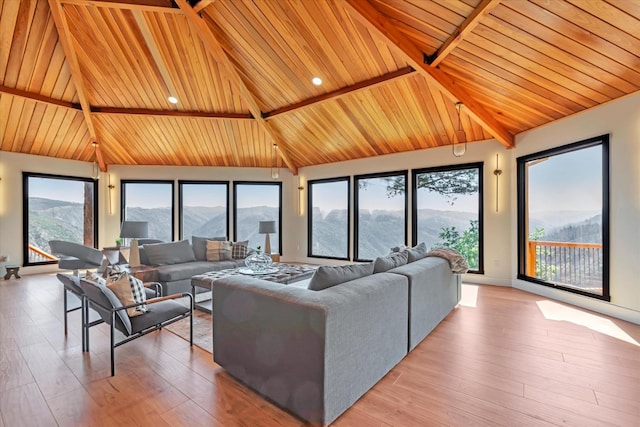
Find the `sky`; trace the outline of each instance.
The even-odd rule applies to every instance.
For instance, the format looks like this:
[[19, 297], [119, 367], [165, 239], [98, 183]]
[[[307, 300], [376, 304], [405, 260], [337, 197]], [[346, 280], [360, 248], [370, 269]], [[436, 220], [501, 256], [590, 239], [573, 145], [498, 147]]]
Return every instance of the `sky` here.
[[531, 165], [528, 172], [529, 198], [530, 212], [538, 212], [568, 210], [602, 210], [602, 149], [600, 145], [551, 157], [541, 162]]

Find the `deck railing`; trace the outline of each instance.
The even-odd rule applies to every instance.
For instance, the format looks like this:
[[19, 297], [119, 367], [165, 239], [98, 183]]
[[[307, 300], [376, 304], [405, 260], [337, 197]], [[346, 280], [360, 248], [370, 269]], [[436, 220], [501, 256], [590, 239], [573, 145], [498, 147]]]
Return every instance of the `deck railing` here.
[[537, 278], [560, 285], [571, 287], [594, 293], [601, 293], [602, 289], [603, 256], [602, 244], [594, 243], [580, 243], [541, 241], [529, 240], [528, 245], [527, 276]]
[[29, 245], [29, 262], [37, 262], [56, 261], [59, 259], [53, 255], [46, 252], [41, 249], [36, 247], [32, 245]]

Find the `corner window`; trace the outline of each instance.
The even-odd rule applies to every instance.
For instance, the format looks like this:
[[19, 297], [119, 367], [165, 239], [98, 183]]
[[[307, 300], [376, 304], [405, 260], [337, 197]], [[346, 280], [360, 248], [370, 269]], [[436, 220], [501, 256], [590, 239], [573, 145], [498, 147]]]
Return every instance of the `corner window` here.
[[610, 301], [609, 282], [609, 160], [608, 155], [609, 135], [598, 137], [518, 158], [518, 237], [519, 261], [518, 278], [536, 283]]
[[308, 257], [316, 257], [349, 260], [349, 243], [350, 177], [308, 181]]
[[281, 237], [280, 228], [282, 216], [281, 208], [282, 186], [281, 182], [234, 182], [234, 241], [241, 241], [248, 240], [250, 249], [260, 246], [261, 250], [265, 250], [266, 234], [259, 234], [260, 222], [275, 221], [275, 233], [268, 233], [271, 247], [271, 253], [281, 253]]
[[470, 273], [483, 273], [483, 252], [482, 237], [483, 233], [482, 208], [482, 163], [413, 170], [413, 244], [425, 242], [427, 249], [439, 247], [450, 247], [460, 252], [468, 262]]
[[122, 220], [137, 221], [144, 221], [148, 222], [148, 238], [161, 240], [165, 242], [169, 242], [173, 240], [174, 232], [174, 181], [153, 181], [141, 180], [137, 181], [127, 180], [121, 181], [122, 206]]
[[355, 258], [359, 261], [371, 260], [389, 253], [392, 247], [406, 244], [407, 216], [408, 205], [407, 200], [407, 171], [365, 175], [359, 175], [354, 178], [355, 196]]
[[190, 241], [192, 236], [208, 237], [223, 236], [229, 236], [228, 220], [229, 216], [228, 204], [229, 196], [229, 182], [179, 181], [179, 219], [180, 239], [186, 239]]
[[23, 259], [24, 265], [33, 265], [53, 263], [57, 262], [57, 258], [50, 253], [49, 240], [62, 240], [76, 243], [95, 248], [97, 241], [97, 182], [90, 178], [84, 178], [23, 172]]

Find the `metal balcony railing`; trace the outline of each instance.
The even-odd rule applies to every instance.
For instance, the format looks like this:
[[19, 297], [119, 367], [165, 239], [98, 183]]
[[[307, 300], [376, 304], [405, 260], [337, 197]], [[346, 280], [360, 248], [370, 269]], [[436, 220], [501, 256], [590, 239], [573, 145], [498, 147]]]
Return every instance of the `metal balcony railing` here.
[[597, 294], [602, 294], [603, 270], [603, 259], [602, 244], [594, 243], [582, 243], [539, 241], [529, 240], [527, 251], [527, 276], [539, 279], [559, 285]]

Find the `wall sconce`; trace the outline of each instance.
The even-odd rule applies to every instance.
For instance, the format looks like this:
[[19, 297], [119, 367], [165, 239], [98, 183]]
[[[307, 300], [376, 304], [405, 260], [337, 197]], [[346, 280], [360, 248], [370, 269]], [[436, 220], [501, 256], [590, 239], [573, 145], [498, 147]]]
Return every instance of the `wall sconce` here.
[[280, 177], [279, 172], [279, 156], [277, 151], [278, 149], [278, 145], [274, 142], [272, 153], [273, 159], [271, 170], [271, 178], [275, 180], [279, 178]]
[[109, 215], [113, 215], [113, 191], [115, 187], [111, 182], [111, 174], [108, 174], [108, 185], [107, 187], [109, 191], [107, 192], [108, 202], [109, 211]]
[[301, 216], [304, 214], [304, 187], [302, 184], [302, 179], [299, 175], [298, 178], [298, 188], [297, 186], [298, 194], [298, 215]]
[[497, 213], [499, 209], [499, 177], [502, 173], [503, 172], [499, 167], [499, 156], [500, 155], [496, 154], [496, 168], [493, 172], [496, 178], [496, 205], [495, 207]]
[[[457, 130], [455, 131], [454, 136], [452, 140], [452, 152], [455, 157], [459, 157], [463, 156], [466, 152], [467, 146], [467, 139], [466, 134], [462, 127], [460, 112], [463, 105], [462, 102], [457, 102], [455, 105], [457, 114], [458, 124]], [[455, 142], [457, 138], [458, 143]]]

